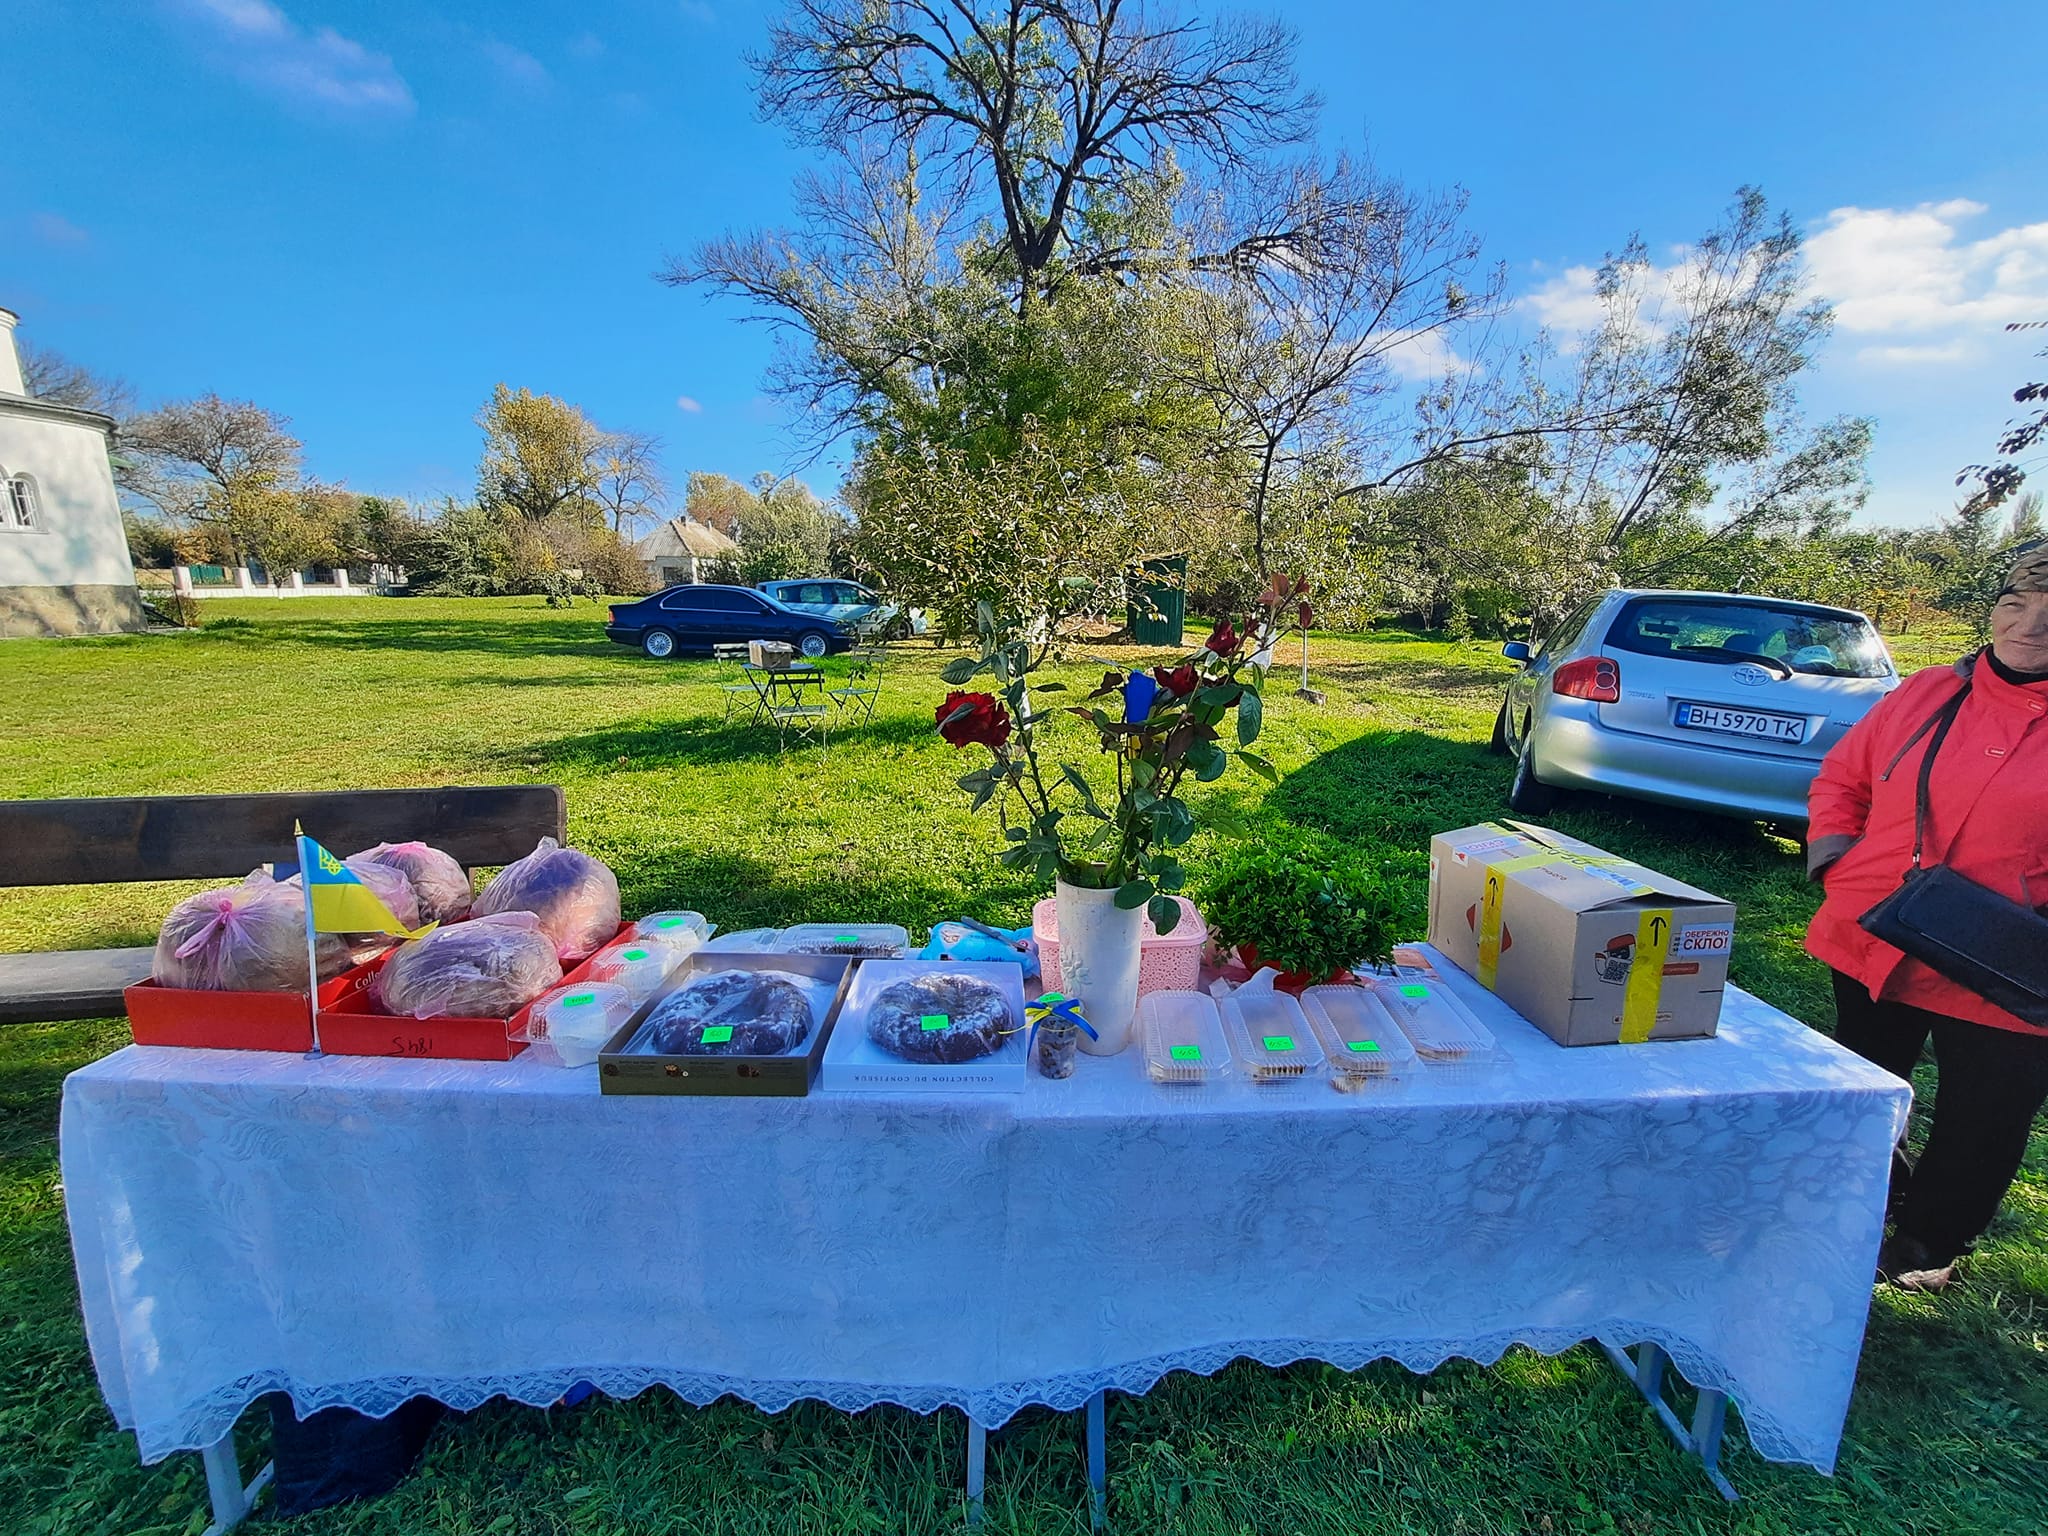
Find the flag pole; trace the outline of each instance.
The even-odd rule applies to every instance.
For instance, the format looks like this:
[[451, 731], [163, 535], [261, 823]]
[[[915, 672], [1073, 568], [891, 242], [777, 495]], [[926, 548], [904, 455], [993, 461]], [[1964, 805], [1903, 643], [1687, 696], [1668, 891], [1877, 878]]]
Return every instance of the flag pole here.
[[308, 966], [311, 1043], [308, 1059], [315, 1059], [324, 1055], [320, 1042], [318, 1018], [319, 1008], [319, 982], [317, 962], [317, 941], [312, 892], [312, 855], [301, 827], [295, 821], [295, 834], [304, 909]]

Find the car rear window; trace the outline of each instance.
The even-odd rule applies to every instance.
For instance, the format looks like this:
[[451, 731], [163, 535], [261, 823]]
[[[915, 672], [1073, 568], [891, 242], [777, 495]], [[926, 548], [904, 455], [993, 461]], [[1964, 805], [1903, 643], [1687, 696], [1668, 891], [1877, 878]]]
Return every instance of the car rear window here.
[[1868, 621], [1852, 615], [1713, 599], [1650, 599], [1633, 601], [1622, 610], [1606, 636], [1606, 646], [1634, 653], [1733, 666], [1747, 661], [1809, 675], [1880, 679], [1891, 674], [1891, 664], [1881, 640]]
[[811, 583], [796, 589], [793, 595], [786, 590], [783, 595], [783, 600], [812, 604], [828, 604], [835, 600], [823, 584]]

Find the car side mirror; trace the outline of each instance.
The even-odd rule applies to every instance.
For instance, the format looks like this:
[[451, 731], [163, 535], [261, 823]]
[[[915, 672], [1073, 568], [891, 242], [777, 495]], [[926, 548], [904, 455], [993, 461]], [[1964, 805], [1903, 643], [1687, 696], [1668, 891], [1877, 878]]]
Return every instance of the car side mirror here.
[[1525, 664], [1531, 659], [1532, 653], [1531, 647], [1523, 642], [1511, 641], [1503, 644], [1502, 653], [1504, 657], [1519, 664]]

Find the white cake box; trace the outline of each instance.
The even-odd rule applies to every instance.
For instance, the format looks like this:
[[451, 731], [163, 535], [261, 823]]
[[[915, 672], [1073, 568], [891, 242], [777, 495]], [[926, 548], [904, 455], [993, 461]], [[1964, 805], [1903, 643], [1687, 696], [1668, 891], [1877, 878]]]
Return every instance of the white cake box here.
[[[1022, 1092], [1027, 1066], [1025, 1005], [1021, 966], [1005, 961], [949, 962], [871, 959], [860, 962], [823, 1057], [819, 1088], [823, 1092]], [[996, 987], [1010, 1013], [1011, 1029], [996, 1052], [958, 1064], [913, 1062], [881, 1048], [868, 1035], [869, 1016], [877, 996], [900, 981], [936, 974], [954, 974], [973, 978]]]

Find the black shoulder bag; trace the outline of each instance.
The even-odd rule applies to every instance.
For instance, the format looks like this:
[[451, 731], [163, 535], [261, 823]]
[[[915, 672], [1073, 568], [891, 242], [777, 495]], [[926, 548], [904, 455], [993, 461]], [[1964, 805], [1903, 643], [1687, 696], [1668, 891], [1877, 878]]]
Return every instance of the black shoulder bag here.
[[1923, 867], [1922, 857], [1933, 763], [1969, 692], [1969, 680], [1906, 743], [1934, 729], [1918, 773], [1913, 860], [1899, 889], [1860, 916], [1860, 927], [1948, 979], [2028, 1023], [2048, 1027], [2048, 920], [2032, 909], [1971, 880], [1942, 863]]

